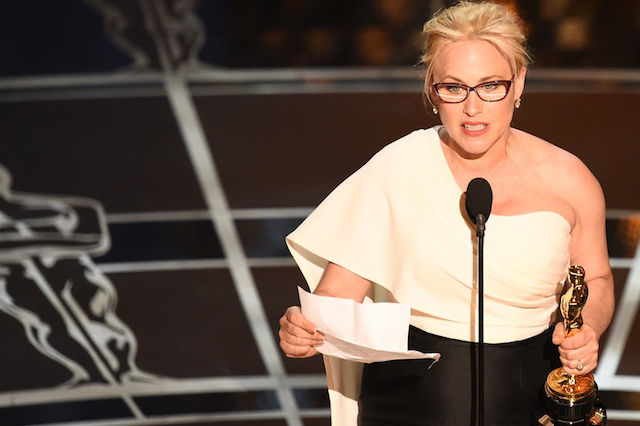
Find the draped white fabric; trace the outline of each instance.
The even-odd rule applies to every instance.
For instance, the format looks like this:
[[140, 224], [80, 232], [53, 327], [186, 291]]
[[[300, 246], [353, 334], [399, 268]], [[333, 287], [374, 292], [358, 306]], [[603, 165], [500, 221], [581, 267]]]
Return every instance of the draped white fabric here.
[[[477, 275], [474, 254], [477, 250], [475, 232], [462, 213], [462, 194], [446, 162], [436, 128], [416, 131], [385, 147], [366, 164], [336, 188], [300, 226], [287, 237], [287, 243], [311, 290], [315, 289], [324, 269], [330, 260], [377, 284], [370, 295], [373, 301], [394, 300], [412, 306], [411, 323], [427, 332], [458, 340], [475, 341], [477, 334]], [[484, 334], [486, 343], [500, 343], [525, 339], [545, 331], [553, 321], [569, 261], [570, 225], [562, 215], [549, 211], [539, 211], [515, 216], [491, 215], [486, 225], [484, 249]], [[345, 386], [346, 379], [358, 381], [358, 367], [344, 361], [326, 360], [329, 378], [333, 424], [356, 424], [354, 418], [335, 413], [338, 406], [357, 410], [358, 388], [351, 383]], [[347, 397], [353, 401], [334, 401], [336, 393]]]

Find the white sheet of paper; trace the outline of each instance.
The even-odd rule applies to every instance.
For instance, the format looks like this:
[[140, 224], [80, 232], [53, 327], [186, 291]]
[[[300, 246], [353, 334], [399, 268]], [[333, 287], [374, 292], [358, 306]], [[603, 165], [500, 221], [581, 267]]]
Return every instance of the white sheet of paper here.
[[302, 314], [316, 325], [317, 329], [325, 335], [324, 343], [315, 347], [321, 353], [345, 359], [367, 363], [400, 359], [432, 359], [438, 362], [440, 353], [424, 353], [408, 349], [408, 336], [410, 309], [408, 305], [396, 303], [383, 303], [361, 304], [349, 299], [345, 299], [314, 295], [298, 286]]

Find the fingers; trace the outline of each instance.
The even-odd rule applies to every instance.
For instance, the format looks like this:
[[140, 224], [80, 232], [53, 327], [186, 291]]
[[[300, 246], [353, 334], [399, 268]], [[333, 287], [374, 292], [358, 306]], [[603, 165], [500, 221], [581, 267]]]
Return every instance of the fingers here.
[[281, 319], [280, 324], [280, 338], [290, 344], [298, 346], [311, 346], [323, 343], [323, 337], [320, 332], [318, 332], [311, 334], [299, 327], [289, 322], [285, 319]]
[[309, 357], [318, 353], [314, 346], [323, 343], [323, 337], [321, 333], [315, 330], [315, 325], [301, 314], [300, 307], [289, 307], [280, 320], [280, 328], [279, 333], [280, 341], [280, 345], [283, 351], [288, 357], [297, 358]]
[[305, 344], [298, 344], [294, 339], [292, 344], [285, 332], [281, 329], [279, 332], [280, 340], [280, 346], [283, 351], [287, 357], [294, 358], [304, 358], [312, 356], [318, 353], [318, 352], [313, 345]]
[[280, 326], [283, 331], [285, 336], [290, 343], [300, 345], [312, 345], [321, 343], [323, 339], [321, 334], [317, 332], [313, 323], [303, 316], [299, 307], [295, 306], [288, 309], [280, 320]]
[[562, 322], [558, 322], [555, 327], [552, 337], [552, 343], [559, 346], [564, 338], [564, 326]]
[[560, 357], [564, 369], [567, 374], [576, 375], [583, 375], [588, 373], [592, 371], [596, 368], [598, 359], [598, 354], [596, 353], [584, 357], [567, 359], [569, 358]]
[[314, 324], [302, 315], [300, 307], [296, 306], [291, 306], [285, 311], [284, 318], [290, 323], [300, 328], [310, 334], [314, 334], [316, 330]]
[[[579, 375], [588, 373], [596, 368], [598, 360], [599, 345], [596, 334], [588, 325], [584, 325], [580, 331], [571, 337], [562, 338], [558, 347], [560, 359], [567, 374]], [[558, 328], [554, 332], [554, 336]]]
[[561, 341], [560, 346], [565, 349], [577, 349], [591, 344], [591, 342], [597, 344], [597, 337], [594, 331], [588, 326], [583, 326], [580, 331], [576, 333], [569, 337], [566, 337]]
[[568, 352], [585, 350], [589, 351], [598, 352], [599, 346], [597, 336], [594, 330], [586, 325], [575, 334], [562, 340], [559, 346], [559, 350]]

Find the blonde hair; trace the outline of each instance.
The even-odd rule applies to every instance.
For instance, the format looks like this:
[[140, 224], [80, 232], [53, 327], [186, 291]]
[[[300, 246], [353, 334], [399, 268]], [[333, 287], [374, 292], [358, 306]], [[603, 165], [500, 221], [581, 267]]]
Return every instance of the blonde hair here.
[[425, 71], [424, 75], [426, 87], [431, 85], [433, 78], [434, 62], [441, 50], [450, 43], [462, 40], [485, 40], [492, 44], [509, 62], [514, 74], [531, 62], [531, 57], [527, 50], [526, 43], [526, 38], [520, 24], [519, 18], [502, 5], [487, 2], [477, 3], [462, 1], [454, 6], [439, 11], [428, 21], [424, 25], [422, 33], [422, 43], [423, 53], [419, 60]]

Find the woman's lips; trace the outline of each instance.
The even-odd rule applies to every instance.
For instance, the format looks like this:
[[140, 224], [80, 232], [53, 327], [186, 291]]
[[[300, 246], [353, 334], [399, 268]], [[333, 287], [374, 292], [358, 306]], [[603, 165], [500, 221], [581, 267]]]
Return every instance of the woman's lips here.
[[477, 136], [482, 134], [486, 132], [488, 128], [488, 124], [484, 123], [463, 123], [462, 126], [463, 132], [468, 135], [473, 136]]

